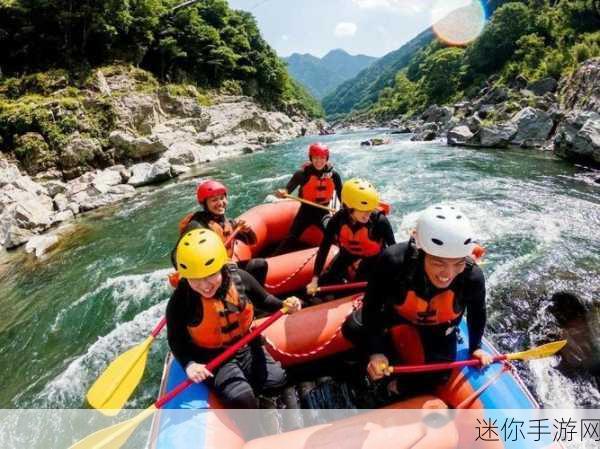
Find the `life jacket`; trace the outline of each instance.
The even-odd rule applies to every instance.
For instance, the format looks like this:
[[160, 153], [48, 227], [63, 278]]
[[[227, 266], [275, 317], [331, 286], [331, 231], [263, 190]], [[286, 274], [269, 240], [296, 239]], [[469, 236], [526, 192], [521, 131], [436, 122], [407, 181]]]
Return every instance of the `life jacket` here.
[[415, 277], [420, 260], [418, 250], [412, 237], [405, 255], [402, 271], [402, 279], [395, 279], [400, 291], [398, 296], [404, 301], [392, 305], [397, 316], [403, 321], [418, 325], [432, 326], [445, 324], [451, 326], [456, 324], [464, 313], [464, 309], [457, 304], [457, 300], [462, 294], [464, 274], [474, 266], [474, 262], [468, 258], [465, 269], [453, 289], [447, 289], [435, 295], [429, 300], [420, 297], [413, 289]]
[[376, 241], [371, 239], [370, 235], [370, 230], [368, 226], [362, 226], [355, 233], [348, 224], [343, 224], [341, 227], [338, 238], [338, 242], [340, 247], [352, 254], [363, 257], [370, 257], [378, 255], [381, 251], [382, 247], [382, 241]]
[[[226, 218], [224, 220], [224, 226], [220, 225], [217, 221], [208, 219], [204, 216], [202, 216], [203, 212], [197, 212], [195, 213], [191, 213], [185, 216], [179, 223], [179, 230], [180, 236], [186, 231], [190, 223], [194, 220], [203, 223], [211, 230], [218, 234], [224, 244], [233, 231], [233, 227], [230, 220]], [[233, 254], [233, 245], [231, 244], [227, 249], [228, 256], [231, 257]]]
[[307, 177], [307, 181], [301, 186], [299, 194], [303, 199], [323, 205], [327, 205], [333, 197], [335, 190], [335, 185], [333, 179], [333, 174], [331, 166], [323, 170], [321, 177], [314, 173], [314, 169], [311, 170], [312, 165], [304, 167], [304, 171]]
[[199, 347], [212, 349], [225, 347], [234, 343], [248, 333], [254, 318], [254, 307], [248, 299], [240, 276], [236, 269], [229, 269], [230, 285], [224, 298], [201, 298], [203, 311], [202, 319], [198, 325], [188, 325], [187, 328], [193, 342]]

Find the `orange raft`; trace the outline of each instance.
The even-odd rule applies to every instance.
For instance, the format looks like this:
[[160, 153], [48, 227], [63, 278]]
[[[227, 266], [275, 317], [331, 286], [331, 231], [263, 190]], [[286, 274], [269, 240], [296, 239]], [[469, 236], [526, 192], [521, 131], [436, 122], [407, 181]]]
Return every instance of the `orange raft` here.
[[[516, 373], [497, 363], [484, 370], [468, 367], [454, 370], [448, 382], [425, 396], [420, 396], [397, 402], [383, 408], [321, 424], [245, 441], [232, 420], [233, 411], [222, 410], [214, 393], [204, 384], [195, 384], [166, 405], [171, 410], [161, 411], [154, 421], [150, 448], [155, 449], [177, 449], [187, 447], [193, 441], [193, 446], [202, 449], [276, 449], [340, 448], [365, 449], [385, 447], [431, 449], [460, 448], [480, 448], [554, 447], [551, 442], [542, 441], [536, 444], [506, 446], [501, 442], [481, 444], [477, 442], [474, 427], [475, 417], [483, 419], [494, 417], [497, 409], [536, 409], [538, 405]], [[345, 319], [359, 303], [362, 295], [354, 295], [314, 306], [278, 320], [264, 332], [265, 344], [272, 355], [286, 367], [300, 367], [311, 362], [327, 363], [327, 359], [351, 348], [350, 344], [341, 334], [341, 326]], [[443, 420], [434, 425], [427, 424], [427, 419], [422, 418], [426, 410], [401, 411], [396, 409], [419, 409], [428, 401], [435, 398], [443, 400], [451, 409], [459, 406], [468, 408], [467, 419]], [[185, 378], [185, 373], [178, 363], [169, 356], [166, 364], [159, 395], [166, 393]], [[464, 319], [460, 326], [462, 338], [458, 348], [458, 360], [468, 358], [468, 330]], [[176, 409], [196, 410], [196, 418], [190, 415], [175, 426], [170, 412]], [[498, 352], [484, 339], [483, 348], [494, 355]]]
[[[241, 262], [257, 257], [263, 257], [287, 236], [300, 205], [297, 201], [286, 200], [273, 203], [263, 204], [253, 207], [241, 215], [239, 219], [244, 220], [256, 234], [256, 244], [249, 245], [240, 240], [233, 240], [233, 260]], [[313, 275], [315, 258], [320, 243], [323, 237], [322, 231], [314, 226], [309, 226], [300, 237], [300, 243], [308, 248], [273, 257], [266, 257], [268, 268], [265, 287], [269, 292], [275, 295], [284, 294], [301, 290], [309, 283]], [[326, 263], [330, 263], [337, 252], [337, 247], [331, 247]], [[169, 276], [171, 285], [176, 286], [179, 279], [177, 272]]]

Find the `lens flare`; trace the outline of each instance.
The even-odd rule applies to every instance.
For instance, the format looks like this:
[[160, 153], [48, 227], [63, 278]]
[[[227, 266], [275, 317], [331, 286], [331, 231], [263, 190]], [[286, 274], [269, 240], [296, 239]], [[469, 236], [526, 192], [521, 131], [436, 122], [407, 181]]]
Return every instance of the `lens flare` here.
[[476, 39], [480, 34], [484, 28], [486, 16], [485, 11], [480, 0], [438, 0], [432, 9], [433, 29], [439, 39], [447, 44], [464, 46]]

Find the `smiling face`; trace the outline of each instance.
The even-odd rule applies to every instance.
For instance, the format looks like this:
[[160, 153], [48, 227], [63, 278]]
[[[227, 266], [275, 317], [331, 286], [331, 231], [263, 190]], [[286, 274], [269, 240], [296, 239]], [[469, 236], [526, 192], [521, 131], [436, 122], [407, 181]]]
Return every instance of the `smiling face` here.
[[188, 282], [191, 288], [203, 297], [206, 298], [213, 298], [222, 283], [223, 278], [222, 277], [221, 271], [220, 271], [212, 275], [204, 278], [188, 279]]
[[328, 161], [326, 157], [320, 156], [313, 156], [311, 159], [312, 164], [316, 170], [323, 170], [325, 167]]
[[371, 211], [363, 211], [353, 210], [351, 214], [351, 217], [356, 221], [364, 224], [368, 222], [371, 214]]
[[444, 258], [425, 254], [424, 263], [424, 270], [431, 283], [438, 289], [448, 288], [457, 276], [465, 270], [466, 264], [466, 258]]
[[215, 215], [224, 215], [228, 204], [228, 200], [226, 195], [218, 195], [210, 197], [206, 200], [206, 207], [209, 212]]

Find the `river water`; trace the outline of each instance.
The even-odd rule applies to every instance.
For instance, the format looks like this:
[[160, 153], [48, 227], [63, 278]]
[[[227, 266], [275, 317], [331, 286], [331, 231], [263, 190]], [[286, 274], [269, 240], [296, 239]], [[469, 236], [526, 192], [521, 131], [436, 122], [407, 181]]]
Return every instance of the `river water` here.
[[[332, 160], [344, 179], [359, 176], [371, 180], [394, 209], [390, 218], [398, 239], [405, 239], [420, 210], [435, 202], [449, 202], [463, 209], [472, 221], [480, 241], [489, 250], [484, 267], [488, 286], [488, 337], [502, 350], [511, 351], [550, 340], [557, 330], [548, 311], [548, 294], [561, 289], [573, 290], [589, 302], [600, 299], [600, 186], [591, 182], [592, 174], [539, 151], [460, 149], [433, 142], [410, 142], [407, 136], [394, 136], [394, 144], [374, 148], [360, 147], [359, 142], [376, 135], [375, 131], [323, 137], [332, 149]], [[177, 221], [195, 207], [194, 191], [198, 178], [181, 179], [147, 191], [129, 201], [78, 219], [78, 231], [44, 262], [19, 254], [0, 274], [0, 408], [75, 408], [83, 406], [85, 392], [109, 361], [134, 344], [143, 340], [162, 316], [170, 291], [165, 279], [170, 270], [169, 253], [177, 237]], [[208, 173], [229, 185], [231, 217], [264, 200], [275, 188], [284, 186], [292, 172], [304, 162], [308, 137], [270, 147], [266, 151], [210, 164]], [[539, 360], [517, 368], [544, 407], [600, 406], [600, 394], [594, 379], [586, 374], [566, 377], [554, 367], [557, 360]], [[153, 346], [144, 379], [128, 406], [145, 407], [156, 397], [167, 347], [163, 334]]]

